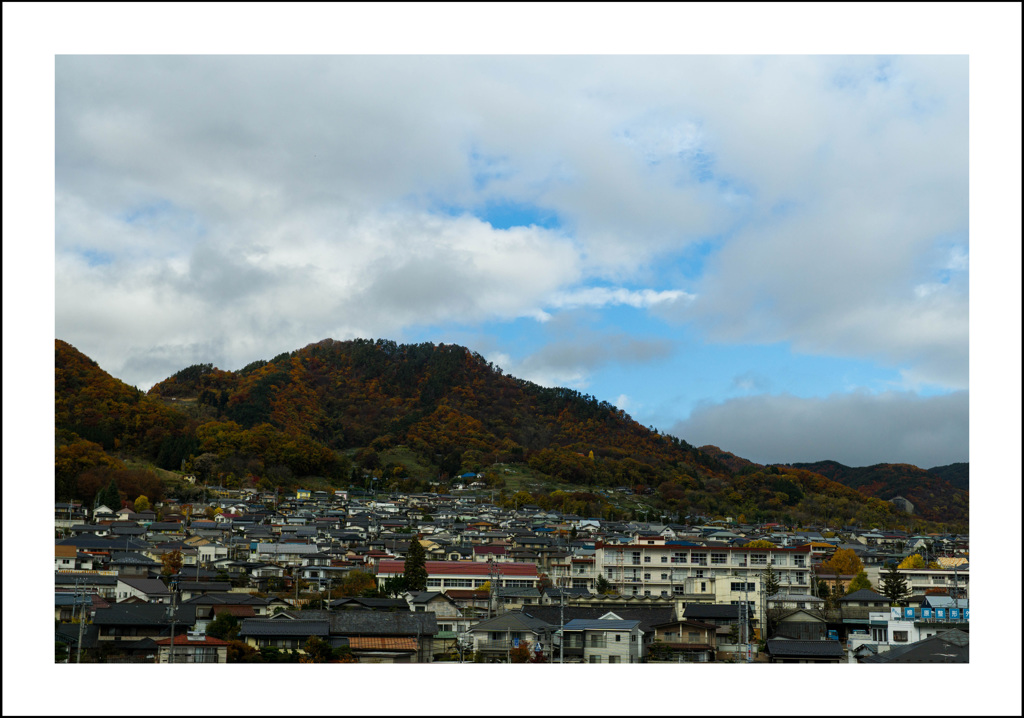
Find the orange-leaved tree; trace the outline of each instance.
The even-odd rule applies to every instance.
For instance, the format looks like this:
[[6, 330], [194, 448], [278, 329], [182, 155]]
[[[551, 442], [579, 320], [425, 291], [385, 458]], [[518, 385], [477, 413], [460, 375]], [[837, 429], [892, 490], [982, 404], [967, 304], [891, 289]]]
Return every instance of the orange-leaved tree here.
[[825, 574], [846, 575], [850, 575], [854, 576], [863, 570], [863, 564], [852, 549], [837, 549], [829, 560], [822, 563], [821, 568], [821, 572]]

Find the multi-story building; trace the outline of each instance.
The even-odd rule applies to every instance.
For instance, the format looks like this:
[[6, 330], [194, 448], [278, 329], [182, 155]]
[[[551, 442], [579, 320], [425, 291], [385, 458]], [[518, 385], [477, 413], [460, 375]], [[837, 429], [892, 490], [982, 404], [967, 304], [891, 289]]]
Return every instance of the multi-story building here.
[[900, 573], [906, 578], [908, 588], [915, 594], [924, 594], [928, 589], [943, 588], [950, 590], [950, 595], [957, 593], [962, 597], [969, 597], [969, 567], [965, 564], [952, 569], [899, 569]]
[[[532, 564], [513, 562], [500, 562], [484, 563], [469, 561], [426, 561], [425, 566], [427, 573], [427, 590], [442, 591], [453, 588], [458, 589], [466, 589], [477, 588], [492, 580], [492, 573], [499, 585], [491, 588], [537, 588], [539, 577], [537, 566]], [[389, 578], [403, 575], [405, 570], [405, 560], [381, 560], [378, 564], [377, 579], [380, 586]]]
[[[711, 579], [726, 579], [714, 582], [716, 593], [737, 594], [728, 601], [741, 600], [737, 595], [751, 582], [760, 587], [760, 575], [771, 564], [782, 593], [808, 593], [812, 579], [809, 547], [781, 548], [757, 548], [681, 545], [667, 542], [663, 539], [645, 537], [624, 545], [597, 544], [595, 571], [616, 587], [621, 595], [630, 596], [674, 597], [687, 595], [695, 585], [699, 590], [701, 581], [705, 582], [704, 592], [710, 591]], [[734, 582], [739, 588], [735, 591], [731, 588]]]

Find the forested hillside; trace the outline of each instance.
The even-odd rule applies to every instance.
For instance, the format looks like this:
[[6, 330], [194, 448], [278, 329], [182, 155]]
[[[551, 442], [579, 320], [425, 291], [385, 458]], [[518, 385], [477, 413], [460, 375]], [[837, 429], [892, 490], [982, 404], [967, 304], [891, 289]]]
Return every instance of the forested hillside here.
[[[188, 367], [154, 386], [147, 394], [116, 380], [64, 341], [56, 342], [57, 496], [89, 500], [113, 478], [127, 499], [143, 483], [147, 491], [158, 492], [156, 474], [126, 469], [129, 458], [163, 469], [193, 471], [205, 482], [265, 488], [315, 481], [335, 486], [360, 485], [368, 473], [402, 490], [427, 490], [430, 481], [443, 481], [466, 471], [482, 474], [487, 485], [499, 489], [505, 485], [499, 466], [517, 465], [569, 488], [585, 506], [593, 506], [591, 491], [603, 487], [629, 487], [667, 515], [741, 515], [747, 520], [812, 521], [830, 519], [880, 524], [901, 518], [893, 506], [807, 470], [758, 466], [712, 446], [700, 451], [683, 440], [644, 427], [613, 405], [570, 389], [542, 387], [511, 376], [468, 349], [454, 345], [401, 345], [385, 340], [325, 340], [234, 371], [224, 371], [205, 363]], [[409, 458], [402, 463], [391, 460], [398, 452]], [[533, 498], [551, 504], [541, 490]]]
[[907, 464], [881, 464], [865, 467], [849, 467], [834, 461], [823, 461], [812, 463], [795, 463], [792, 467], [815, 472], [844, 485], [856, 489], [865, 496], [874, 496], [887, 500], [896, 496], [902, 496], [914, 503], [914, 513], [926, 519], [968, 523], [969, 485], [968, 464], [962, 463], [926, 470]]

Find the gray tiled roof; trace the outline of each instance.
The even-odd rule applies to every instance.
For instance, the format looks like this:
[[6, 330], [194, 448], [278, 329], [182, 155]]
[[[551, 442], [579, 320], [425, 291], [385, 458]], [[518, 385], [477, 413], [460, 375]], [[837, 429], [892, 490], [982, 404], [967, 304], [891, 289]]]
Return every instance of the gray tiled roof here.
[[435, 635], [438, 631], [436, 616], [433, 612], [418, 613], [407, 611], [353, 610], [332, 611], [315, 610], [313, 611], [289, 612], [289, 615], [300, 616], [304, 619], [329, 620], [331, 635], [358, 636], [369, 636], [402, 635], [408, 636], [425, 635]]
[[861, 659], [861, 663], [969, 663], [969, 634], [957, 629], [953, 629], [905, 646], [894, 647], [887, 651]]
[[253, 619], [245, 619], [242, 623], [239, 633], [239, 637], [254, 636], [329, 636], [329, 623], [325, 620], [311, 620]]
[[[170, 626], [171, 621], [168, 617], [168, 606], [163, 604], [125, 603], [97, 609], [94, 615], [94, 625], [165, 625]], [[175, 618], [178, 626], [195, 624], [195, 606], [183, 605], [175, 608]]]

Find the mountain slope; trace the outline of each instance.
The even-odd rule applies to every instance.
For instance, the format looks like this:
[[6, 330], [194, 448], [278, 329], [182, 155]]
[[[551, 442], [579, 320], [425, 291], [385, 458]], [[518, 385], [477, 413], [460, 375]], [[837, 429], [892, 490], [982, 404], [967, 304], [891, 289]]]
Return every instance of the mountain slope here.
[[968, 464], [958, 464], [926, 470], [907, 464], [878, 464], [866, 467], [849, 467], [834, 461], [824, 461], [811, 463], [796, 463], [789, 466], [814, 472], [857, 490], [867, 496], [874, 496], [887, 500], [899, 495], [909, 499], [914, 505], [914, 513], [927, 519], [962, 522], [967, 523], [969, 496], [968, 490], [969, 483]]

